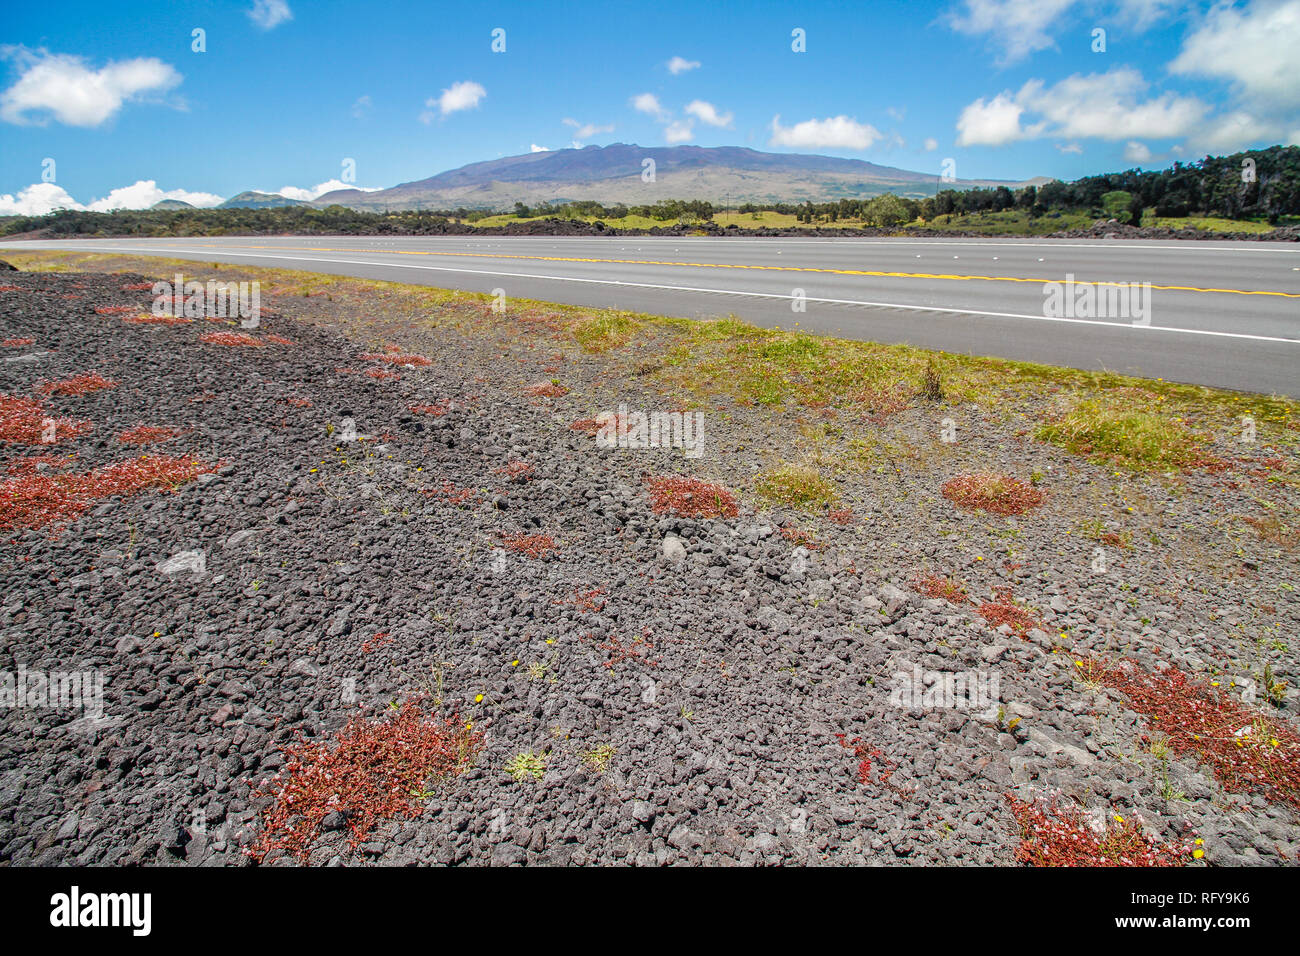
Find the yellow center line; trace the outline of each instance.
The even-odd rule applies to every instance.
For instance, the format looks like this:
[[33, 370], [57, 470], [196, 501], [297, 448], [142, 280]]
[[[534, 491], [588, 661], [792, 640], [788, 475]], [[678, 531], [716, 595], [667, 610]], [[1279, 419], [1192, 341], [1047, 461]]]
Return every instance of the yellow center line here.
[[[633, 259], [546, 256], [518, 254], [369, 249], [353, 249], [326, 247], [298, 247], [250, 245], [240, 248], [288, 251], [303, 251], [376, 255], [409, 255], [459, 258], [463, 257], [561, 262], [662, 266], [828, 274], [852, 276], [963, 281], [980, 281], [1041, 284], [1051, 282], [1065, 282], [1060, 278], [1034, 278], [999, 276], [945, 274], [741, 264], [686, 262]], [[1151, 284], [1150, 289], [1159, 290], [1300, 298], [1300, 294], [1268, 290], [1247, 290]], [[1075, 285], [1130, 286], [1131, 282], [1074, 279]], [[214, 244], [203, 244], [209, 248], [225, 248]]]

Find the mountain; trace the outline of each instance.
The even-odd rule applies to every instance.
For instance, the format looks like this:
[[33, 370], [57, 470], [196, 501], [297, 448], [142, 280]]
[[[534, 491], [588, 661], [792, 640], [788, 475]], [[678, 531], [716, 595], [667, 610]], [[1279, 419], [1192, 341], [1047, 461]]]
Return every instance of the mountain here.
[[192, 209], [196, 208], [192, 204], [176, 199], [163, 199], [149, 208], [156, 210], [175, 210]]
[[[716, 203], [828, 201], [872, 196], [886, 192], [918, 198], [934, 195], [941, 188], [959, 189], [1005, 185], [1013, 188], [1027, 183], [984, 180], [942, 181], [937, 174], [912, 171], [858, 160], [815, 155], [768, 153], [742, 147], [641, 147], [631, 143], [531, 153], [476, 163], [380, 191], [339, 190], [317, 197], [313, 206], [341, 205], [368, 210], [415, 208], [465, 208], [510, 209], [517, 201], [530, 205], [546, 201], [595, 200], [604, 203], [644, 204], [670, 198], [711, 200]], [[646, 160], [654, 160], [654, 181], [643, 180]]]
[[216, 208], [272, 208], [294, 206], [305, 206], [311, 204], [298, 200], [290, 199], [279, 195], [253, 191], [244, 191], [222, 203]]

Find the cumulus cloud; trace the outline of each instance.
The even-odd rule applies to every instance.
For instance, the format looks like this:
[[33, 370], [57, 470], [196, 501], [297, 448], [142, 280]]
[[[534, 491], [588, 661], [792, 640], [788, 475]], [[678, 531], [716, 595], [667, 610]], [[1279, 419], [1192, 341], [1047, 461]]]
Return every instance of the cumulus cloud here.
[[541, 146], [535, 143], [530, 146], [530, 153], [547, 152], [551, 150], [547, 147]]
[[21, 72], [16, 82], [0, 95], [0, 118], [10, 123], [44, 125], [51, 116], [62, 124], [84, 127], [99, 126], [117, 113], [125, 104], [169, 91], [181, 82], [182, 76], [170, 65], [151, 57], [112, 62], [99, 69], [92, 69], [81, 56], [53, 54], [45, 50], [32, 51], [19, 47], [7, 47], [2, 51], [5, 57], [16, 62]]
[[635, 110], [663, 119], [669, 115], [655, 95], [647, 92], [639, 94], [631, 98], [631, 104]]
[[248, 15], [255, 25], [264, 30], [270, 30], [281, 23], [292, 19], [292, 12], [286, 0], [254, 0], [253, 7], [248, 11]]
[[1300, 49], [1300, 0], [1258, 0], [1243, 9], [1221, 2], [1211, 9], [1197, 29], [1188, 36], [1179, 54], [1169, 65], [1170, 73], [1214, 77], [1229, 81], [1238, 95], [1247, 103], [1264, 112], [1280, 111], [1300, 105], [1300, 70], [1296, 63], [1296, 51]]
[[347, 183], [334, 178], [307, 188], [291, 186], [283, 187], [275, 193], [283, 197], [303, 201], [312, 201], [327, 193], [338, 190], [356, 190], [364, 192], [377, 191], [380, 187], [366, 187], [358, 186], [354, 183]]
[[937, 139], [930, 137], [925, 139], [924, 146], [925, 151], [932, 151], [937, 149], [939, 144]]
[[778, 115], [773, 118], [771, 126], [773, 132], [768, 145], [798, 148], [833, 148], [865, 150], [882, 137], [881, 133], [869, 124], [862, 124], [847, 116], [842, 115], [824, 119], [811, 119], [783, 128]]
[[178, 200], [200, 207], [210, 207], [218, 205], [223, 201], [223, 197], [211, 193], [193, 192], [181, 189], [165, 190], [160, 189], [154, 180], [138, 181], [130, 186], [113, 189], [103, 198], [91, 202], [87, 208], [91, 211], [106, 212], [115, 209], [142, 209], [147, 208], [163, 200]]
[[444, 117], [454, 112], [475, 108], [486, 96], [486, 89], [481, 85], [472, 81], [459, 81], [443, 91], [439, 97], [426, 99], [425, 106], [427, 111], [421, 115], [422, 122], [430, 122], [434, 117], [433, 110], [438, 110], [439, 114]]
[[[1204, 120], [1210, 108], [1196, 97], [1166, 93], [1154, 98], [1142, 98], [1148, 85], [1137, 70], [1125, 67], [1099, 74], [1070, 76], [1049, 87], [1038, 79], [1027, 81], [1016, 94], [1005, 91], [988, 101], [982, 98], [964, 108], [957, 123], [959, 145], [1002, 145], [1019, 140], [1051, 135], [1063, 138], [1096, 138], [1114, 141], [1143, 136], [1151, 138], [1177, 137], [1188, 133]], [[1022, 121], [1027, 114], [1037, 119], [1025, 126]]]
[[1125, 160], [1131, 162], [1144, 163], [1150, 161], [1152, 157], [1152, 152], [1143, 142], [1132, 140], [1126, 144], [1123, 154]]
[[32, 216], [43, 215], [57, 209], [85, 209], [64, 190], [55, 184], [42, 182], [31, 185], [20, 191], [16, 197], [11, 194], [0, 195], [0, 215], [27, 215]]
[[731, 126], [733, 118], [733, 113], [720, 114], [713, 104], [701, 100], [694, 100], [685, 107], [684, 112], [711, 126], [726, 128]]
[[210, 193], [189, 191], [184, 189], [162, 190], [154, 180], [142, 180], [131, 185], [113, 189], [103, 198], [94, 200], [86, 206], [78, 202], [59, 185], [44, 182], [30, 185], [16, 195], [0, 195], [0, 215], [42, 215], [58, 209], [86, 210], [96, 212], [107, 212], [116, 209], [146, 209], [165, 199], [179, 200], [198, 207], [211, 207], [222, 203], [223, 197]]
[[985, 36], [1002, 48], [1001, 62], [1005, 65], [1020, 60], [1031, 54], [1055, 45], [1049, 29], [1065, 11], [1073, 5], [1076, 0], [964, 0], [964, 11], [952, 11], [944, 18], [951, 28], [966, 35]]
[[667, 62], [667, 67], [672, 74], [676, 75], [699, 68], [702, 64], [698, 61], [694, 61], [688, 60], [680, 56], [674, 56]]
[[1024, 133], [1020, 125], [1020, 118], [1024, 111], [1024, 107], [1015, 102], [1008, 93], [1001, 93], [988, 102], [982, 97], [964, 108], [957, 121], [958, 145], [1002, 145], [1022, 138]]

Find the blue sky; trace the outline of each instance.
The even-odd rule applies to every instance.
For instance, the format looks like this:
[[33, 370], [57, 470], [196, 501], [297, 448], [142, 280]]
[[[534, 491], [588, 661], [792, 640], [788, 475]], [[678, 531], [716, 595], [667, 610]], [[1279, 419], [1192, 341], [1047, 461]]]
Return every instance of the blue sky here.
[[[248, 188], [306, 196], [344, 177], [344, 160], [355, 160], [355, 185], [378, 188], [429, 176], [467, 163], [546, 148], [608, 143], [729, 145], [850, 157], [937, 174], [950, 157], [960, 178], [1063, 178], [1300, 140], [1300, 0], [1182, 3], [1166, 0], [951, 0], [947, 2], [701, 3], [466, 3], [249, 0], [12, 3], [6, 11], [0, 63], [0, 212], [41, 211], [52, 204], [143, 205], [169, 193], [207, 203]], [[205, 30], [205, 53], [192, 50], [195, 28]], [[491, 50], [496, 28], [505, 30], [505, 52]], [[794, 29], [805, 31], [806, 51], [792, 50]]]

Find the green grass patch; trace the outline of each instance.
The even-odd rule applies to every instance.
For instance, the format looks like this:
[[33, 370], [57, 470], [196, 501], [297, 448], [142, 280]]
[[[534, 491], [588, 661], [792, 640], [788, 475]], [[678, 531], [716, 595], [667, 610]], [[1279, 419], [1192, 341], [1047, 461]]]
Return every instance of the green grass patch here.
[[1115, 400], [1084, 399], [1059, 418], [1040, 427], [1035, 435], [1039, 440], [1058, 445], [1072, 452], [1100, 461], [1134, 470], [1188, 468], [1204, 459], [1204, 438], [1175, 416], [1166, 412], [1151, 411]]
[[810, 508], [829, 504], [836, 499], [836, 490], [834, 484], [815, 469], [807, 466], [785, 464], [761, 474], [756, 483], [757, 492], [767, 499], [802, 508]]

